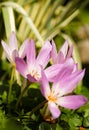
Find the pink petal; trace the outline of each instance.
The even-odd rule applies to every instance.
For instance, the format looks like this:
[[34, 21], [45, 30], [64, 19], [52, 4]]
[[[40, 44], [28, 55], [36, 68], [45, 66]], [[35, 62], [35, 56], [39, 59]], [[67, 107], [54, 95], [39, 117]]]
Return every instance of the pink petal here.
[[57, 76], [56, 77], [56, 81], [61, 81], [61, 82], [65, 80], [66, 78], [70, 76], [70, 73], [71, 75], [73, 71], [75, 66], [74, 62], [72, 58], [67, 59], [64, 63], [63, 65], [62, 63], [62, 67], [59, 72]]
[[[58, 81], [60, 82], [60, 86], [59, 91], [60, 91], [60, 95], [64, 95], [70, 93], [75, 89], [77, 85], [82, 79], [84, 75], [85, 71], [86, 70], [80, 70], [80, 71], [73, 73], [64, 79], [64, 81]], [[56, 84], [56, 83], [55, 82], [55, 84]]]
[[59, 117], [61, 113], [57, 105], [53, 102], [48, 102], [48, 107], [52, 115], [53, 119], [55, 119]]
[[3, 48], [5, 52], [5, 54], [7, 58], [10, 62], [13, 62], [12, 55], [11, 57], [11, 52], [9, 47], [2, 39], [1, 43]]
[[16, 67], [17, 71], [24, 77], [27, 78], [27, 74], [29, 73], [27, 69], [27, 66], [23, 59], [22, 59], [18, 57], [15, 58]]
[[73, 45], [72, 45], [69, 50], [67, 56], [67, 58], [70, 58], [72, 56], [73, 50]]
[[18, 50], [18, 46], [16, 37], [15, 32], [12, 32], [9, 38], [9, 46], [11, 50], [11, 51], [16, 50]]
[[78, 71], [78, 63], [76, 63], [73, 70], [73, 73]]
[[27, 79], [31, 82], [37, 82], [37, 80], [29, 74], [27, 75]]
[[59, 52], [59, 53], [62, 52], [64, 56], [64, 59], [66, 57], [68, 49], [68, 42], [67, 39], [61, 48]]
[[53, 40], [52, 41], [52, 48], [51, 55], [53, 63], [56, 64], [57, 62], [57, 52], [55, 44]]
[[[58, 59], [58, 63], [64, 63], [67, 59], [72, 57], [73, 50], [73, 46], [71, 46], [68, 52], [68, 55], [67, 52], [65, 54], [67, 55], [62, 54], [64, 53], [60, 51], [58, 54], [57, 61]], [[67, 51], [67, 50], [66, 49], [66, 51]]]
[[42, 77], [40, 81], [41, 87], [40, 87], [42, 95], [47, 99], [49, 94], [50, 94], [50, 87], [46, 76], [42, 67], [41, 68], [41, 75]]
[[[26, 56], [28, 44], [30, 44], [30, 43], [29, 39], [26, 39], [21, 46], [19, 52], [19, 57], [24, 58]], [[29, 51], [30, 51], [30, 50], [29, 49]]]
[[39, 53], [37, 57], [37, 61], [39, 64], [43, 66], [43, 69], [48, 63], [50, 58], [50, 54], [52, 47], [49, 41], [47, 41], [43, 46]]
[[18, 57], [19, 57], [18, 51], [17, 50], [13, 50], [12, 54], [12, 58], [15, 63], [15, 58]]
[[27, 52], [27, 63], [28, 65], [33, 64], [34, 64], [35, 60], [35, 45], [33, 40], [30, 40], [30, 44], [28, 45]]
[[57, 79], [55, 79], [59, 72], [62, 68], [64, 66], [61, 64], [55, 64], [51, 66], [46, 69], [45, 70], [45, 74], [48, 80], [48, 81], [53, 82], [56, 80]]
[[64, 63], [65, 59], [65, 58], [62, 52], [60, 51], [58, 54], [57, 59], [57, 63]]
[[64, 64], [55, 64], [51, 66], [46, 69], [45, 68], [45, 73], [47, 77], [47, 78], [50, 82], [61, 81], [59, 80], [64, 80], [64, 78], [65, 78], [71, 74], [74, 68], [74, 62], [72, 58], [71, 58], [67, 60], [66, 60]]
[[71, 95], [73, 96], [68, 96], [60, 97], [57, 103], [59, 104], [57, 105], [59, 105], [66, 108], [72, 109], [76, 109], [80, 107], [86, 103], [88, 101], [84, 96], [80, 95]]

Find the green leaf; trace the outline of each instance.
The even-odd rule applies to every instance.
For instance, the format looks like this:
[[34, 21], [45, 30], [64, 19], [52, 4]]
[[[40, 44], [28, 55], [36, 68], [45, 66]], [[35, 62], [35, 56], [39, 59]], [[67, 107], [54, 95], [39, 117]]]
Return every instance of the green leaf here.
[[12, 119], [8, 119], [4, 125], [4, 129], [2, 126], [1, 129], [4, 130], [22, 130], [22, 126], [19, 122]]
[[40, 130], [51, 130], [51, 128], [50, 124], [49, 124], [45, 122], [44, 122], [40, 124], [39, 129]]
[[[80, 94], [83, 95], [89, 99], [89, 89], [85, 86], [78, 86], [75, 91], [76, 94]], [[78, 88], [78, 87], [81, 87], [80, 92]]]
[[70, 121], [68, 121], [71, 128], [74, 127], [81, 126], [82, 124], [82, 119], [83, 121], [82, 117], [78, 116], [80, 115], [74, 114], [73, 114], [69, 120]]
[[85, 119], [84, 117], [83, 126], [85, 127], [89, 127], [89, 114]]
[[85, 113], [83, 114], [85, 118], [86, 117], [89, 115], [89, 101], [88, 103], [81, 107], [80, 108], [78, 111], [79, 113], [83, 113], [81, 112]]
[[60, 126], [59, 125], [58, 123], [56, 126], [56, 130], [62, 130], [64, 129]]

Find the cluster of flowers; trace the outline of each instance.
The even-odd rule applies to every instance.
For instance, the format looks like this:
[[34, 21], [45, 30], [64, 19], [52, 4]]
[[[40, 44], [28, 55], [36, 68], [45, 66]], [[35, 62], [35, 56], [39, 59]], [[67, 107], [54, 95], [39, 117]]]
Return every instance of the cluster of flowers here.
[[[13, 64], [16, 66], [16, 70], [24, 77], [26, 78], [31, 82], [39, 82], [40, 84], [40, 88], [42, 95], [46, 98], [47, 102], [47, 106], [54, 120], [55, 119], [59, 117], [61, 113], [59, 107], [59, 106], [70, 109], [74, 109], [74, 110], [85, 104], [87, 101], [87, 99], [82, 95], [73, 95], [72, 93], [74, 89], [75, 89], [77, 85], [82, 79], [84, 75], [85, 71], [86, 70], [78, 70], [78, 65], [74, 60], [72, 57], [73, 50], [73, 46], [71, 46], [68, 50], [68, 43], [66, 40], [65, 42], [58, 53], [57, 52], [56, 47], [54, 42], [53, 40], [51, 45], [50, 41], [48, 41], [45, 42], [38, 55], [39, 56], [36, 56], [35, 45], [33, 40], [28, 40], [30, 39], [25, 40], [18, 51], [18, 46], [16, 37], [14, 32], [12, 32], [9, 41], [9, 45], [8, 45], [3, 41], [2, 40], [2, 45], [4, 50], [6, 54], [7, 59]], [[47, 67], [48, 63], [51, 58], [52, 62], [52, 65]], [[52, 86], [50, 86], [50, 84], [51, 82]], [[25, 56], [25, 61], [24, 59]]]

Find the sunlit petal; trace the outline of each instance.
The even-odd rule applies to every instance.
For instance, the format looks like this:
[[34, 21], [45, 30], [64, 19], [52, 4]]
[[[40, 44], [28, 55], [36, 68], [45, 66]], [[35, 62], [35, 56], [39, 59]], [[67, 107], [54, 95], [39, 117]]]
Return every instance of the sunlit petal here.
[[66, 108], [72, 109], [76, 109], [83, 105], [88, 101], [84, 96], [78, 95], [70, 95], [72, 96], [68, 96], [60, 97], [57, 103], [59, 105]]
[[35, 44], [33, 40], [30, 40], [30, 44], [28, 45], [27, 52], [27, 63], [28, 65], [33, 64], [34, 64], [35, 60]]
[[[26, 56], [28, 44], [30, 44], [30, 40], [28, 39], [26, 39], [22, 44], [19, 50], [19, 57], [24, 58]], [[29, 49], [29, 51], [30, 51], [30, 50]]]
[[9, 61], [12, 62], [13, 61], [10, 50], [9, 46], [2, 40], [1, 43], [4, 50], [6, 56]]
[[16, 68], [19, 73], [24, 77], [27, 78], [27, 74], [29, 73], [27, 67], [27, 66], [23, 59], [19, 58], [18, 56], [16, 59], [15, 57]]
[[60, 91], [61, 95], [67, 94], [72, 92], [76, 87], [79, 82], [81, 81], [84, 76], [85, 72], [85, 70], [81, 70], [72, 74], [68, 77], [67, 76], [63, 82], [61, 82]]
[[11, 50], [11, 51], [16, 50], [18, 50], [18, 46], [16, 37], [15, 32], [12, 32], [9, 38], [9, 46]]
[[57, 59], [57, 63], [64, 63], [65, 59], [65, 58], [62, 52], [60, 51], [58, 54]]
[[62, 64], [62, 67], [61, 67], [59, 72], [57, 76], [56, 77], [56, 81], [58, 81], [62, 82], [63, 81], [70, 76], [70, 73], [71, 75], [73, 71], [75, 66], [74, 62], [72, 58], [67, 59], [64, 63], [65, 64]]
[[31, 82], [37, 82], [37, 81], [34, 77], [29, 74], [27, 74], [27, 79]]
[[53, 119], [55, 119], [59, 117], [61, 113], [57, 105], [53, 102], [48, 102], [48, 107], [52, 115]]
[[48, 80], [48, 81], [53, 82], [56, 80], [56, 77], [61, 69], [62, 69], [63, 65], [61, 64], [55, 64], [51, 66], [46, 69], [45, 70], [45, 74]]
[[19, 57], [18, 51], [17, 50], [13, 50], [12, 54], [12, 58], [15, 63], [15, 58], [18, 57]]
[[48, 64], [50, 58], [50, 54], [52, 47], [49, 41], [45, 42], [37, 57], [37, 61], [41, 66], [42, 64], [43, 68]]
[[70, 58], [72, 56], [73, 50], [73, 44], [69, 49], [67, 56], [67, 58]]
[[57, 52], [55, 44], [53, 40], [52, 41], [52, 49], [51, 54], [52, 60], [54, 64], [57, 63]]
[[49, 94], [50, 94], [50, 87], [46, 76], [42, 67], [41, 68], [41, 75], [42, 77], [40, 83], [41, 85], [40, 90], [41, 88], [41, 92], [46, 99], [47, 99]]
[[64, 44], [62, 46], [59, 52], [58, 53], [62, 52], [64, 56], [64, 59], [66, 57], [68, 49], [68, 41], [66, 40]]

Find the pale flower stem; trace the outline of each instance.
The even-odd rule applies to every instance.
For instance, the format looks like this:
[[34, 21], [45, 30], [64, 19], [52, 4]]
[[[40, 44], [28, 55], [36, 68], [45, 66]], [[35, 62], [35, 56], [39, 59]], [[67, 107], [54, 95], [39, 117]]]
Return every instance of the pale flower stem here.
[[17, 84], [21, 86], [21, 84], [20, 75], [18, 71], [16, 69], [15, 74], [17, 82]]
[[10, 112], [10, 107], [11, 99], [12, 87], [13, 81], [15, 70], [14, 66], [12, 69], [12, 73], [11, 76], [9, 89], [8, 96], [8, 109]]
[[47, 100], [44, 101], [39, 104], [34, 108], [32, 110], [30, 114], [30, 116], [36, 111], [40, 108], [46, 103], [47, 103]]

